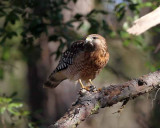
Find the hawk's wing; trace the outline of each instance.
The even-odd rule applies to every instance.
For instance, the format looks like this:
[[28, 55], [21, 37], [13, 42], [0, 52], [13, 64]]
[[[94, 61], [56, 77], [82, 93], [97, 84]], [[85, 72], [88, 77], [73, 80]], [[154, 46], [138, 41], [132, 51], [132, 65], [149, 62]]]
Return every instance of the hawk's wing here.
[[54, 88], [59, 85], [59, 83], [65, 79], [66, 79], [66, 77], [62, 75], [60, 71], [64, 70], [65, 69], [70, 65], [74, 63], [73, 62], [74, 58], [78, 55], [76, 54], [79, 53], [79, 52], [84, 50], [84, 43], [86, 43], [82, 40], [78, 41], [77, 41], [72, 44], [70, 48], [63, 53], [58, 65], [55, 70], [51, 73], [47, 80], [44, 84], [44, 87]]
[[54, 71], [55, 72], [53, 73], [58, 72], [62, 70], [67, 68], [69, 66], [67, 65], [72, 65], [73, 61], [73, 60], [77, 54], [78, 53], [81, 51], [83, 51], [84, 47], [84, 41], [83, 40], [79, 40], [79, 41], [74, 42], [68, 50], [67, 50], [63, 53], [58, 65]]

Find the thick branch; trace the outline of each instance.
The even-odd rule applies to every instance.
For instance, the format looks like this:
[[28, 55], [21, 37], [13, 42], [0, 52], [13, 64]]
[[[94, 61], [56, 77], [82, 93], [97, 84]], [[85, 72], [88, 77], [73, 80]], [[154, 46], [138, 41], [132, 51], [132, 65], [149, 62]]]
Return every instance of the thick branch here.
[[88, 91], [84, 90], [85, 89], [80, 90], [80, 95], [76, 102], [74, 103], [69, 111], [54, 124], [48, 127], [51, 128], [74, 128], [83, 121], [89, 116], [93, 114], [97, 113], [100, 108], [108, 107], [113, 105], [119, 102], [124, 102], [127, 100], [129, 100], [139, 96], [145, 93], [150, 92], [154, 89], [156, 89], [160, 87], [160, 71], [156, 71], [147, 75], [145, 75], [137, 79], [132, 80], [124, 83], [122, 84], [115, 85], [111, 85], [107, 87], [103, 87], [102, 89], [98, 91], [92, 88], [92, 91]]
[[135, 21], [134, 22], [133, 26], [127, 30], [128, 33], [136, 35], [140, 35], [141, 34], [147, 30], [159, 24], [160, 24], [160, 7], [158, 7], [158, 8], [151, 12], [138, 19]]

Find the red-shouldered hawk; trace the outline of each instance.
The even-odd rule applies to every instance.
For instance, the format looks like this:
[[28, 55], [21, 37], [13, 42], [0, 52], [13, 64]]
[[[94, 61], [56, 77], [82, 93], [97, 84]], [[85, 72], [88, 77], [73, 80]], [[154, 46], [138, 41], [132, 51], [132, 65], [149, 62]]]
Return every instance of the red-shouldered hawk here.
[[91, 84], [91, 80], [93, 80], [100, 71], [107, 63], [109, 59], [109, 55], [107, 45], [105, 39], [101, 36], [97, 34], [91, 34], [84, 40], [80, 40], [73, 43], [70, 48], [63, 53], [58, 65], [48, 78], [48, 80], [44, 83], [44, 87], [47, 87], [54, 88], [60, 84], [63, 80], [68, 79], [75, 81], [77, 81], [78, 80], [83, 89], [84, 88], [85, 88], [82, 82], [88, 83], [90, 82]]

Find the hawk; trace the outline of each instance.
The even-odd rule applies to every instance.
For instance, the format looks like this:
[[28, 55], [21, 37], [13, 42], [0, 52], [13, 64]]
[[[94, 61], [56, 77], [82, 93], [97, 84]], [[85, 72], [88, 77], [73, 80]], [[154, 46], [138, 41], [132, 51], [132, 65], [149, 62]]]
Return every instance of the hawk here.
[[55, 70], [51, 73], [47, 80], [44, 84], [44, 87], [54, 88], [58, 86], [63, 80], [68, 79], [79, 82], [82, 88], [86, 88], [83, 84], [82, 82], [89, 83], [93, 84], [92, 83], [92, 81], [104, 66], [108, 63], [109, 59], [109, 54], [107, 44], [105, 38], [104, 38], [100, 35], [96, 34], [92, 34], [88, 36], [83, 40], [75, 41], [71, 46], [70, 48], [65, 51], [62, 55], [58, 65]]

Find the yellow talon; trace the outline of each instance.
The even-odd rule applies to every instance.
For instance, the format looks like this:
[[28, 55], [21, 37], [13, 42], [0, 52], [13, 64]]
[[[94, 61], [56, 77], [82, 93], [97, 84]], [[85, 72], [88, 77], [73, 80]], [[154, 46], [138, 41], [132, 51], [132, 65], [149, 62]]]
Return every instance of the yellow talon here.
[[90, 90], [90, 86], [84, 86], [80, 78], [79, 80], [78, 80], [82, 88], [87, 90], [88, 92]]
[[89, 80], [90, 84], [93, 85], [92, 81], [91, 80], [90, 78]]
[[79, 80], [78, 80], [82, 88], [86, 88], [85, 87], [82, 82], [80, 78]]

